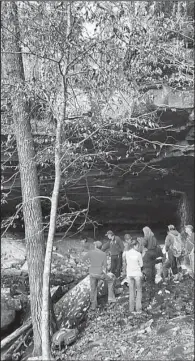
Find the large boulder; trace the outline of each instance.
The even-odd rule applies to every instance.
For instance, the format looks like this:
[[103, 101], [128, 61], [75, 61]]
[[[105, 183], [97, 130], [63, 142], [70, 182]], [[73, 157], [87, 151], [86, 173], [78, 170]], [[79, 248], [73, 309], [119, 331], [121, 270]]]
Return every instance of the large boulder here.
[[10, 268], [18, 264], [21, 264], [25, 262], [26, 256], [26, 249], [24, 244], [22, 240], [18, 239], [6, 238], [2, 238], [1, 241], [1, 268], [3, 269]]
[[[79, 324], [84, 320], [89, 307], [90, 307], [90, 276], [88, 275], [77, 284], [64, 295], [54, 306], [54, 311], [57, 319], [58, 327], [73, 328], [78, 327]], [[115, 281], [115, 277], [112, 273], [108, 273], [104, 280], [99, 281], [98, 286], [98, 297], [104, 296], [108, 293], [108, 302], [115, 302], [115, 296], [113, 290], [113, 285]]]
[[28, 265], [26, 260], [25, 263], [23, 265], [20, 270], [25, 273], [28, 273]]
[[14, 322], [16, 314], [16, 311], [20, 311], [22, 307], [21, 302], [19, 299], [15, 299], [11, 297], [9, 292], [2, 292], [1, 295], [1, 330], [6, 330], [10, 324], [11, 324]]

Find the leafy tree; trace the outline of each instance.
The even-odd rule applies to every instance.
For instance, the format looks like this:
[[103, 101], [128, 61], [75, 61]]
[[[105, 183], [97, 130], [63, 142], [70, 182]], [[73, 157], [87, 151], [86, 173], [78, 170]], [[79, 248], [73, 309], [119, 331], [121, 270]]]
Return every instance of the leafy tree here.
[[[97, 169], [104, 166], [109, 173], [115, 166], [122, 173], [132, 171], [134, 165], [141, 164], [143, 169], [147, 166], [143, 156], [147, 148], [155, 148], [157, 155], [162, 145], [150, 136], [154, 129], [163, 129], [158, 119], [157, 112], [145, 99], [143, 94], [149, 89], [171, 86], [176, 89], [192, 88], [193, 80], [193, 66], [191, 60], [191, 20], [189, 12], [189, 5], [185, 2], [176, 3], [158, 2], [103, 2], [77, 1], [72, 3], [59, 1], [51, 2], [30, 1], [22, 2], [18, 1], [13, 5], [4, 3], [2, 40], [3, 46], [3, 63], [6, 70], [8, 56], [12, 65], [17, 60], [24, 68], [16, 78], [9, 75], [8, 86], [6, 76], [3, 82], [3, 91], [7, 100], [5, 107], [5, 117], [7, 122], [2, 125], [10, 135], [4, 144], [8, 157], [12, 157], [13, 136], [12, 131], [12, 116], [17, 125], [17, 110], [19, 105], [27, 109], [24, 118], [28, 120], [31, 145], [35, 144], [35, 152], [32, 157], [35, 174], [37, 165], [40, 186], [44, 183], [44, 173], [55, 164], [55, 172], [51, 176], [51, 194], [42, 195], [42, 202], [51, 202], [49, 229], [44, 277], [43, 321], [44, 337], [42, 355], [49, 358], [50, 354], [48, 321], [49, 319], [49, 280], [52, 244], [56, 226], [66, 225], [68, 231], [78, 217], [82, 217], [83, 222], [81, 230], [89, 220], [90, 194], [88, 183], [88, 174], [91, 169]], [[78, 209], [71, 205], [67, 196], [59, 196], [59, 192], [70, 188], [81, 179], [85, 179], [88, 196], [88, 205], [86, 209]], [[128, 169], [120, 164], [120, 158], [115, 150], [121, 142], [126, 150], [126, 157], [134, 156], [134, 160]], [[19, 22], [15, 31], [10, 22], [12, 12], [16, 16], [18, 7]], [[28, 220], [23, 207], [25, 230], [28, 234]], [[15, 134], [17, 142], [22, 133], [19, 126]], [[38, 191], [34, 196], [40, 207], [40, 197]], [[40, 355], [40, 335], [36, 352]], [[20, 48], [16, 48], [14, 31]], [[63, 212], [58, 206], [58, 197], [61, 202]], [[43, 273], [43, 267], [38, 275], [41, 280]], [[17, 89], [13, 93], [12, 80]], [[50, 137], [49, 143], [45, 135]], [[6, 193], [2, 201], [6, 201]], [[41, 133], [43, 137], [36, 137]], [[39, 315], [41, 307], [39, 303]]]

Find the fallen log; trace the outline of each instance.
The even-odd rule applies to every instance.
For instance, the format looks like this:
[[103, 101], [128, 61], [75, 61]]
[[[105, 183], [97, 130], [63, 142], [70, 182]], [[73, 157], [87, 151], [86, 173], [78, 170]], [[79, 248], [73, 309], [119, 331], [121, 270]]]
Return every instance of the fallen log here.
[[17, 355], [16, 354], [20, 349], [23, 344], [25, 345], [25, 342], [26, 340], [32, 332], [32, 329], [31, 326], [24, 337], [23, 334], [7, 349], [3, 355], [1, 352], [1, 357], [2, 361], [9, 361], [11, 360], [13, 355]]
[[20, 343], [21, 345], [22, 338], [23, 340], [23, 335], [21, 335], [17, 340], [13, 342], [11, 346], [6, 350], [1, 352], [1, 360], [3, 361], [7, 361], [11, 360], [11, 356], [12, 356], [15, 349]]
[[[59, 328], [63, 327], [68, 328], [72, 328], [77, 327], [82, 320], [83, 320], [90, 305], [90, 279], [89, 275], [88, 275], [74, 287], [65, 294], [54, 306], [54, 311], [56, 315], [58, 326]], [[106, 283], [108, 282], [99, 281], [98, 288], [98, 296], [102, 296], [106, 294], [108, 289]]]
[[[32, 327], [32, 322], [30, 317], [24, 324], [12, 333], [6, 337], [1, 341], [1, 350], [8, 346], [9, 344], [14, 342], [14, 341], [29, 329]], [[51, 289], [51, 299], [53, 300], [58, 293], [59, 292], [61, 291], [61, 286], [58, 286]]]
[[15, 341], [15, 339], [19, 337], [32, 326], [32, 322], [30, 318], [25, 324], [20, 327], [11, 334], [5, 338], [1, 341], [1, 350], [10, 344], [10, 343]]

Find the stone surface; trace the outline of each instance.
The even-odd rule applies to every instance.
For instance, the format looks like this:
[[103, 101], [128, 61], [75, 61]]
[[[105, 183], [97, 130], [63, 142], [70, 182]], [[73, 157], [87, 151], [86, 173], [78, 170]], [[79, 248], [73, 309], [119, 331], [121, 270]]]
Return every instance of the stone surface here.
[[18, 264], [24, 263], [26, 256], [26, 251], [24, 243], [19, 239], [5, 238], [1, 238], [1, 268], [4, 269], [9, 268]]
[[9, 277], [15, 276], [17, 277], [21, 275], [21, 271], [20, 269], [11, 267], [12, 268], [5, 268], [1, 269], [1, 276], [9, 276], [7, 277], [11, 276]]
[[16, 311], [18, 311], [22, 308], [20, 300], [12, 298], [9, 294], [9, 293], [5, 294], [1, 294], [1, 330], [5, 330], [14, 320], [15, 319]]
[[[54, 309], [59, 327], [64, 327], [73, 328], [78, 326], [80, 322], [82, 322], [86, 316], [86, 312], [90, 306], [90, 279], [89, 275], [88, 275], [78, 283], [55, 304]], [[111, 290], [112, 289], [108, 290], [108, 284], [114, 285], [113, 284], [115, 277], [111, 272], [107, 274], [108, 278], [107, 281], [100, 280], [98, 284], [98, 297], [104, 296], [107, 292], [109, 298], [109, 295], [113, 294]]]
[[25, 262], [21, 268], [21, 271], [24, 272], [28, 272], [28, 265], [26, 260]]

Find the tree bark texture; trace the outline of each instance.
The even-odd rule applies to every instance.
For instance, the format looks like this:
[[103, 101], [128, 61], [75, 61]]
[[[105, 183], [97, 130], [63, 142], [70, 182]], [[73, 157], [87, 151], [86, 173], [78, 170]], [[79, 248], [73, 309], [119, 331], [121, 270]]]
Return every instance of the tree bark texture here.
[[34, 355], [40, 355], [41, 351], [41, 319], [42, 297], [42, 289], [44, 260], [45, 250], [40, 197], [33, 139], [31, 132], [30, 120], [28, 111], [25, 88], [25, 78], [20, 43], [20, 33], [18, 15], [17, 2], [9, 2], [4, 4], [7, 8], [9, 16], [9, 24], [6, 24], [10, 31], [7, 37], [7, 45], [11, 53], [8, 55], [6, 69], [11, 89], [12, 107], [15, 132], [19, 162], [22, 192], [23, 212], [25, 227], [25, 234], [29, 274], [31, 311], [33, 327], [34, 341]]
[[194, 209], [193, 201], [194, 197], [192, 196], [194, 192], [192, 191], [191, 195], [190, 195], [186, 193], [181, 193], [181, 198], [178, 207], [178, 215], [180, 219], [180, 228], [184, 230], [184, 226], [188, 224], [194, 224]]
[[60, 166], [60, 158], [59, 149], [57, 148], [57, 144], [59, 147], [59, 138], [60, 132], [56, 131], [56, 142], [55, 163], [55, 178], [54, 187], [52, 195], [50, 218], [49, 231], [48, 235], [46, 251], [44, 267], [43, 280], [43, 286], [42, 309], [42, 354], [43, 360], [51, 360], [50, 347], [50, 283], [51, 261], [52, 257], [53, 241], [55, 233], [56, 221], [57, 208], [58, 204], [58, 199], [60, 184], [61, 173]]
[[[46, 250], [44, 267], [43, 278], [43, 286], [42, 309], [42, 354], [43, 360], [51, 360], [50, 334], [50, 281], [51, 265], [53, 245], [53, 241], [55, 233], [56, 223], [56, 219], [58, 203], [61, 175], [60, 159], [61, 155], [60, 149], [61, 145], [61, 125], [63, 119], [59, 119], [57, 122], [56, 134], [55, 155], [55, 178], [51, 201], [50, 221], [49, 228]], [[67, 106], [64, 102], [64, 108]]]
[[[69, 61], [69, 48], [65, 57], [65, 63], [66, 63], [64, 71], [62, 69], [59, 63], [59, 70], [62, 76], [63, 86], [63, 102], [62, 109], [57, 119], [56, 133], [55, 150], [55, 178], [51, 201], [50, 221], [47, 242], [43, 278], [43, 286], [42, 309], [42, 360], [51, 360], [51, 352], [50, 329], [50, 301], [49, 303], [50, 295], [50, 281], [51, 265], [53, 245], [53, 241], [55, 233], [56, 225], [56, 219], [60, 186], [61, 176], [61, 166], [60, 162], [61, 156], [61, 141], [62, 123], [66, 116], [67, 89], [67, 65]], [[70, 25], [71, 5], [67, 3], [67, 36], [70, 30]]]

